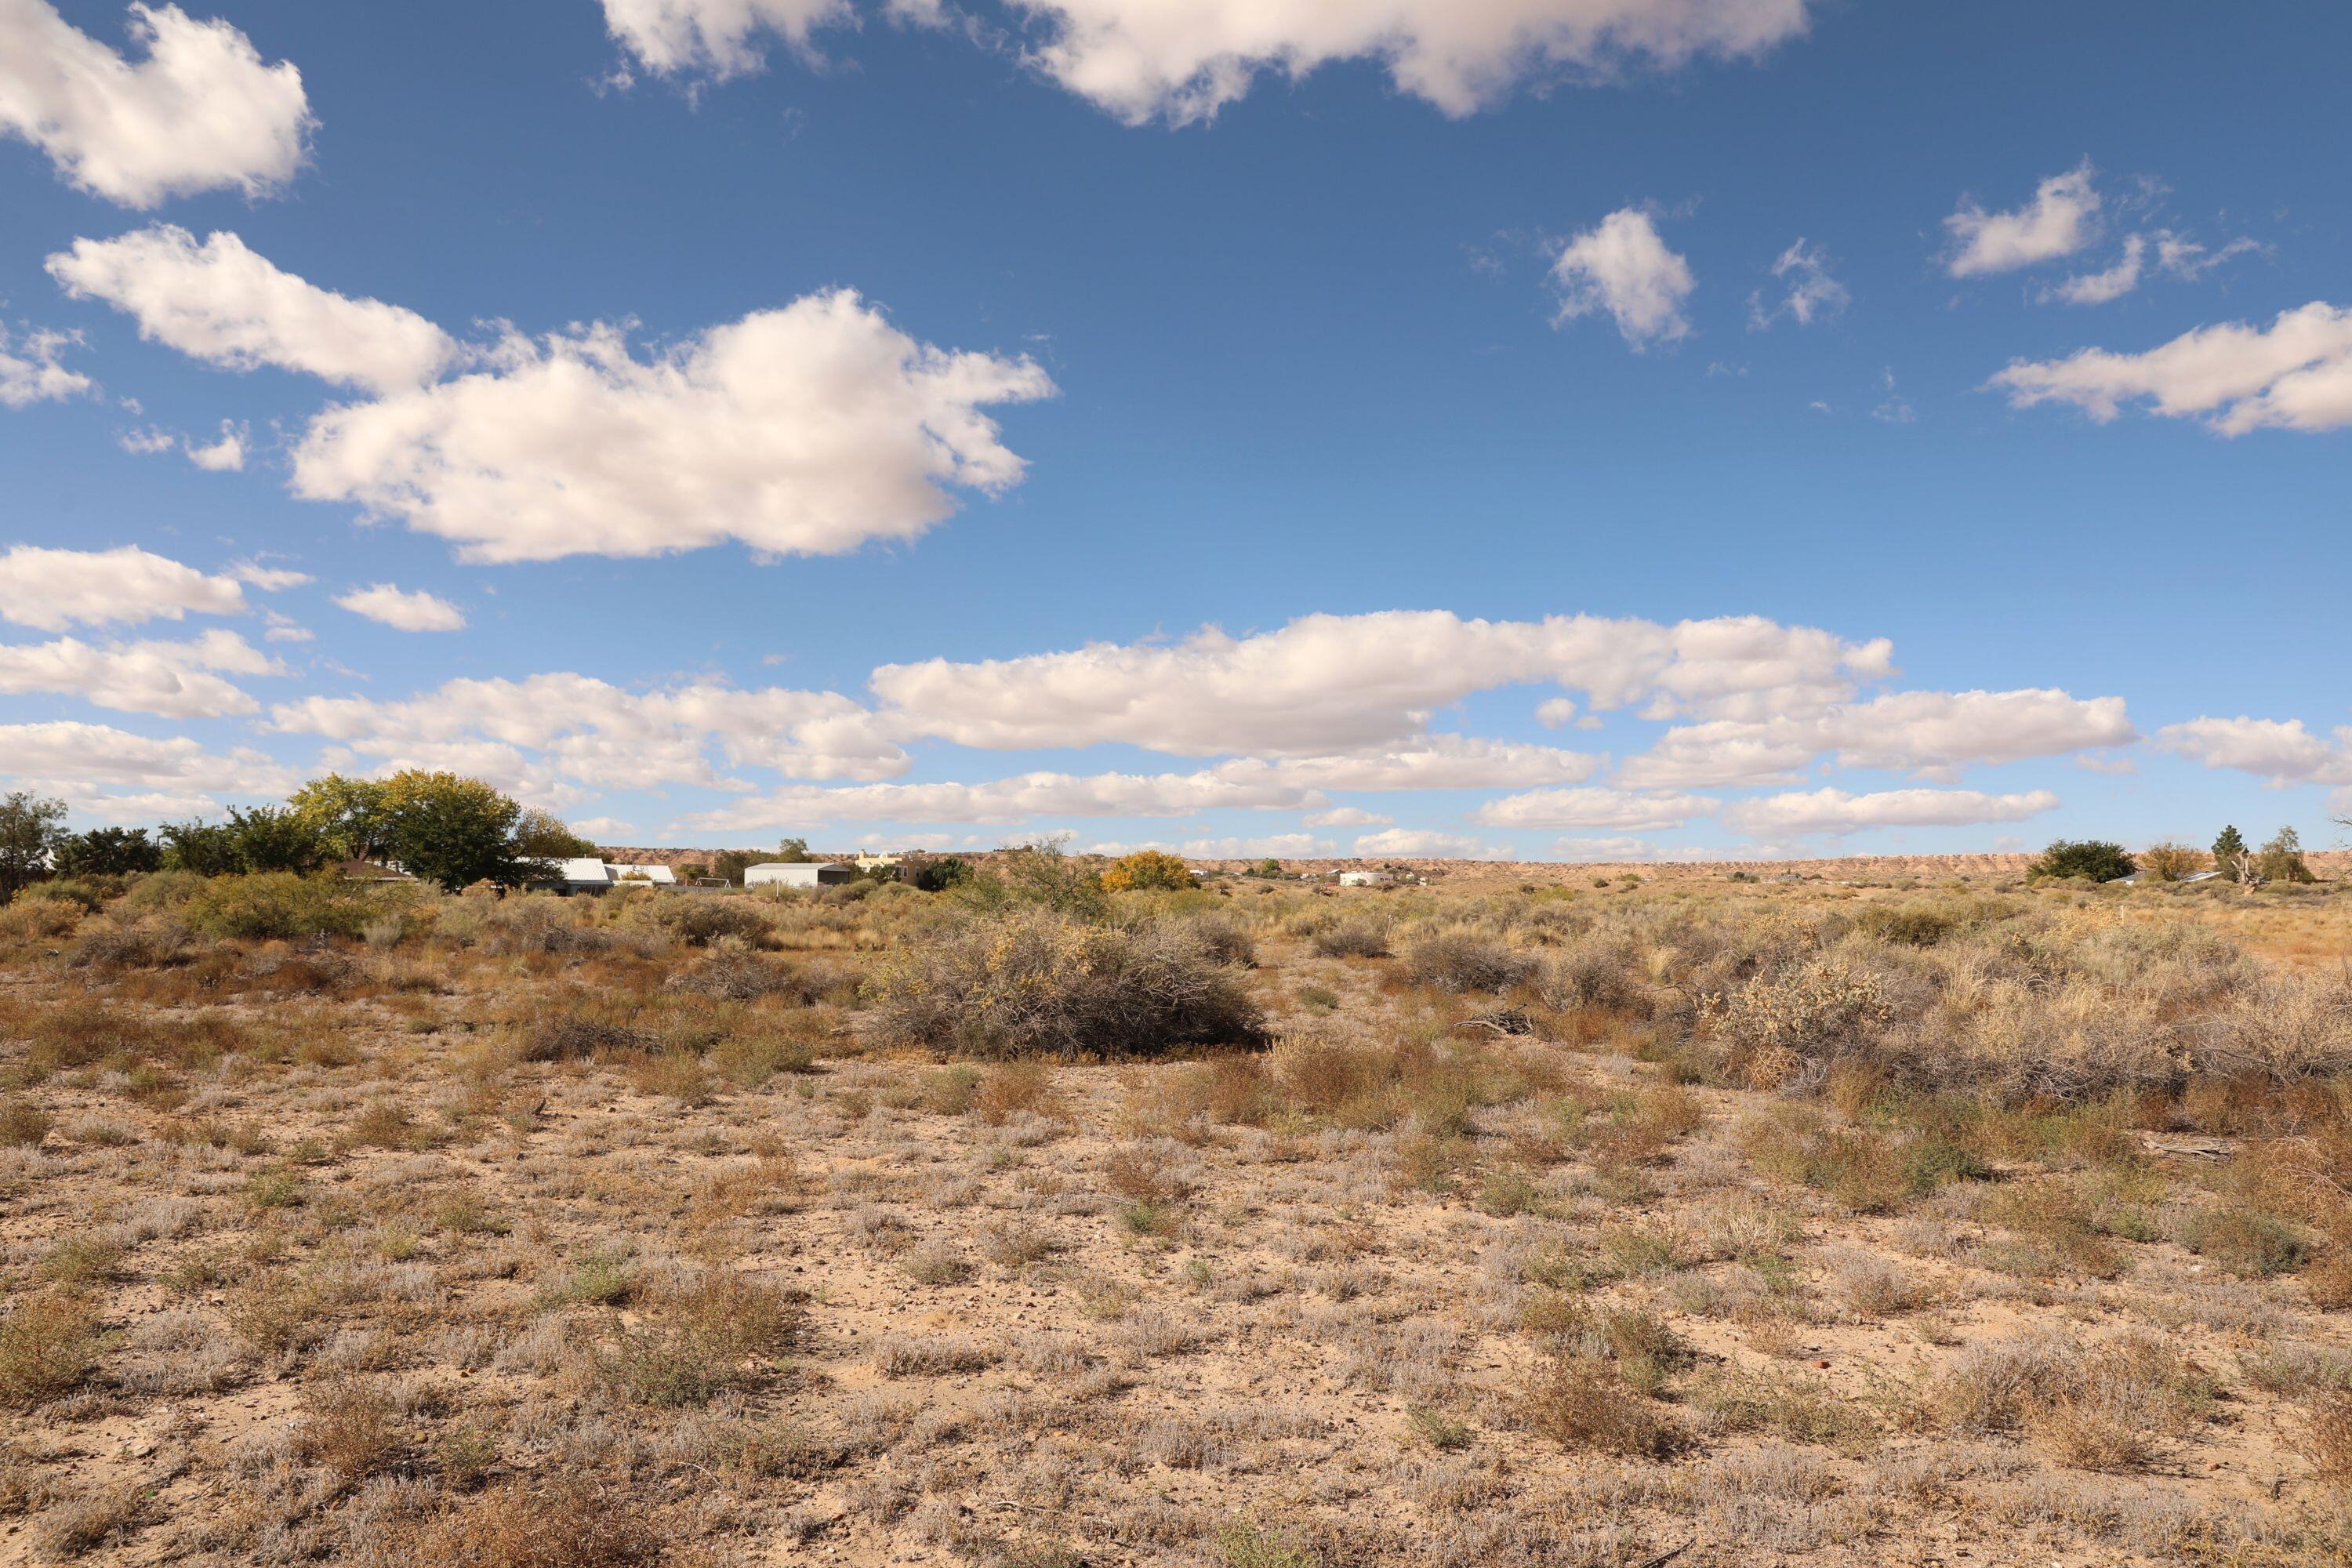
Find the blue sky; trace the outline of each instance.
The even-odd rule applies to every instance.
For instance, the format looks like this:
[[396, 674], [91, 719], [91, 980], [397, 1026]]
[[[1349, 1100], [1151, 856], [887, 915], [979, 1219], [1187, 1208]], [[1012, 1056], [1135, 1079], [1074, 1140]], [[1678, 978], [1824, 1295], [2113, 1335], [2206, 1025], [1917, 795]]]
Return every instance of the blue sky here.
[[2352, 405], [2351, 187], [2336, 76], [2352, 15], [2324, 5], [1927, 8], [1772, 0], [1507, 0], [1466, 18], [1440, 0], [1273, 0], [1247, 9], [1137, 0], [539, 0], [364, 8], [217, 0], [186, 11], [27, 0], [0, 28], [0, 784], [65, 795], [83, 823], [209, 813], [325, 768], [461, 767], [624, 843], [995, 843], [1040, 832], [1209, 853], [1489, 853], [1571, 858], [1978, 849], [2071, 836], [2209, 838], [2224, 820], [2327, 844], [2352, 805], [2344, 483]]

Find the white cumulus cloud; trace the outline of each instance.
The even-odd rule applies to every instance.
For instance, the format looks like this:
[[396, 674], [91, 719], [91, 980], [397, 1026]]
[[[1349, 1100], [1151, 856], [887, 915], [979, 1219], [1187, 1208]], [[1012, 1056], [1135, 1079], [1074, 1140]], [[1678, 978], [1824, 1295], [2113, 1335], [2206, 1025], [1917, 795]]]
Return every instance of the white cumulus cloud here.
[[282, 797], [300, 783], [299, 774], [251, 748], [239, 748], [226, 755], [208, 752], [194, 740], [184, 737], [152, 739], [106, 726], [76, 721], [0, 725], [0, 774], [34, 792], [61, 794], [73, 803], [88, 797], [96, 789], [119, 788], [155, 792], [177, 798], [224, 794], [247, 798]]
[[666, 75], [695, 73], [722, 79], [756, 69], [762, 62], [761, 41], [771, 34], [795, 49], [806, 50], [815, 30], [854, 22], [856, 14], [848, 0], [602, 0], [607, 26], [616, 42], [645, 68]]
[[2212, 767], [2233, 769], [2256, 775], [2277, 786], [2294, 783], [2352, 786], [2352, 726], [2338, 726], [2331, 741], [2312, 732], [2301, 720], [2275, 721], [2242, 716], [2234, 718], [2202, 717], [2160, 729], [2154, 739], [2158, 747]]
[[1132, 125], [1160, 118], [1175, 125], [1204, 120], [1245, 94], [1261, 71], [1272, 70], [1296, 80], [1329, 63], [1357, 59], [1378, 61], [1399, 88], [1454, 116], [1466, 115], [1500, 98], [1525, 79], [1607, 68], [1636, 59], [1671, 68], [1697, 56], [1752, 56], [1801, 32], [1806, 22], [1806, 0], [1011, 0], [1052, 29], [1032, 59], [1050, 78]]
[[1503, 858], [1504, 850], [1474, 837], [1429, 830], [1392, 828], [1358, 837], [1353, 846], [1358, 858]]
[[0, 692], [76, 696], [98, 707], [169, 718], [215, 718], [256, 712], [259, 705], [224, 674], [272, 675], [284, 673], [283, 667], [229, 631], [215, 629], [188, 642], [152, 641], [96, 645], [68, 637], [42, 645], [0, 646]]
[[230, 421], [224, 421], [218, 437], [215, 441], [200, 446], [192, 440], [184, 443], [188, 458], [197, 468], [213, 472], [241, 472], [245, 465], [249, 434], [246, 427]]
[[2094, 304], [2109, 302], [2133, 291], [2140, 281], [2147, 242], [2143, 236], [2135, 234], [2126, 237], [2122, 253], [2111, 266], [2098, 272], [2072, 276], [2048, 292], [2050, 297], [2073, 304]]
[[1472, 814], [1472, 820], [1483, 826], [1507, 828], [1560, 829], [1565, 828], [1614, 829], [1635, 832], [1679, 827], [1694, 817], [1712, 813], [1720, 803], [1713, 798], [1691, 795], [1647, 795], [1603, 787], [1534, 790], [1484, 804]]
[[1562, 321], [1603, 311], [1612, 316], [1626, 342], [1638, 350], [1654, 342], [1678, 341], [1692, 330], [1682, 310], [1696, 283], [1686, 259], [1665, 246], [1649, 215], [1630, 207], [1608, 215], [1597, 227], [1576, 236], [1560, 249], [1550, 274], [1562, 293], [1558, 316]]
[[1725, 823], [1751, 837], [1844, 835], [1871, 828], [1972, 825], [2021, 820], [2056, 808], [2060, 798], [2046, 789], [2020, 794], [1992, 795], [1972, 790], [1906, 789], [1857, 795], [1831, 787], [1734, 802], [1722, 810]]
[[844, 553], [875, 539], [912, 539], [956, 510], [950, 487], [996, 493], [1019, 482], [1025, 469], [982, 408], [1050, 396], [1054, 384], [1034, 361], [939, 350], [908, 336], [853, 292], [836, 289], [713, 329], [649, 360], [635, 355], [618, 329], [601, 326], [502, 346], [492, 367], [321, 414], [294, 452], [294, 491], [307, 499], [349, 501], [457, 542], [464, 558], [503, 563], [581, 554], [644, 557], [737, 540], [770, 555]]
[[231, 616], [247, 608], [242, 585], [232, 576], [209, 575], [171, 559], [130, 545], [99, 552], [18, 545], [0, 553], [0, 619], [41, 630], [60, 631], [73, 625], [131, 624], [156, 618], [179, 620], [188, 613]]
[[0, 328], [0, 405], [19, 409], [39, 401], [58, 400], [90, 393], [95, 385], [88, 375], [65, 368], [59, 362], [64, 350], [79, 342], [76, 334], [49, 331], [31, 331], [14, 342], [5, 328]]
[[429, 592], [403, 590], [392, 584], [379, 583], [363, 589], [354, 589], [332, 600], [338, 606], [394, 629], [412, 632], [447, 632], [464, 629], [467, 620], [458, 606]]
[[[1211, 626], [1174, 643], [1097, 644], [1078, 649], [976, 662], [937, 660], [877, 668], [870, 684], [891, 724], [965, 745], [1005, 750], [1123, 742], [1175, 754], [1289, 756], [1443, 748], [1424, 731], [1436, 710], [1480, 690], [1541, 681], [1578, 690], [1599, 709], [1646, 702], [1656, 715], [1809, 711], [1853, 695], [1854, 683], [1890, 673], [1891, 648], [1882, 639], [1853, 644], [1816, 628], [1785, 626], [1756, 616], [1680, 623], [1554, 616], [1539, 621], [1486, 621], [1443, 611], [1393, 610], [1350, 616], [1308, 615], [1275, 630], [1238, 637]], [[1498, 786], [1577, 781], [1559, 771], [1568, 753], [1532, 746], [1517, 754], [1522, 776], [1485, 778]], [[1424, 767], [1433, 777], [1444, 759], [1432, 756]], [[1482, 768], [1498, 760], [1488, 742]]]
[[383, 393], [424, 384], [458, 358], [458, 344], [417, 313], [377, 300], [349, 298], [315, 286], [254, 252], [235, 233], [215, 232], [200, 244], [189, 231], [173, 225], [157, 225], [109, 240], [77, 239], [69, 249], [48, 257], [47, 270], [73, 297], [103, 300], [134, 318], [142, 336], [210, 363], [243, 371], [267, 365], [307, 374], [331, 382]]
[[1946, 265], [1951, 277], [1965, 278], [2013, 270], [2073, 254], [2088, 246], [2096, 237], [2101, 198], [2094, 184], [2094, 172], [2087, 160], [2074, 169], [2042, 181], [2032, 202], [2022, 208], [1993, 213], [1968, 201], [1943, 222], [1955, 245]]
[[0, 0], [0, 130], [38, 146], [69, 183], [120, 205], [145, 208], [174, 195], [225, 188], [257, 196], [286, 183], [300, 166], [312, 121], [299, 71], [291, 63], [267, 64], [246, 36], [225, 21], [193, 19], [175, 5], [130, 5], [128, 32], [143, 57], [134, 60], [74, 27], [48, 0]]
[[2212, 429], [2231, 437], [2266, 427], [2314, 432], [2352, 426], [2352, 310], [2315, 301], [2281, 313], [2267, 329], [2242, 321], [2197, 328], [2143, 353], [2125, 353], [2087, 348], [2062, 360], [2013, 363], [1987, 384], [2006, 392], [2013, 407], [2059, 402], [2079, 407], [2101, 424], [2114, 420], [2126, 405], [2146, 403], [2156, 414], [2174, 417], [2202, 416]]
[[2056, 689], [2025, 689], [2009, 691], [1910, 691], [1887, 693], [1866, 701], [1829, 705], [1813, 713], [1754, 721], [1713, 721], [1670, 729], [1647, 752], [1628, 760], [1618, 771], [1619, 783], [1647, 790], [1790, 781], [1822, 755], [1833, 755], [1841, 765], [1906, 772], [1930, 777], [1948, 777], [1966, 765], [1997, 763], [2127, 744], [2137, 738], [2122, 698], [2079, 699]]

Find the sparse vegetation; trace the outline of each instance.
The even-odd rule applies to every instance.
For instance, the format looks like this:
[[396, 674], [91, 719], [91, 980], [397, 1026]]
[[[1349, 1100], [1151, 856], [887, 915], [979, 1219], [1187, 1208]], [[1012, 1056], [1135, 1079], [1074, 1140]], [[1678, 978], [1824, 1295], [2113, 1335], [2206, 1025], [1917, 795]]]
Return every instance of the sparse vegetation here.
[[2352, 996], [2332, 955], [2347, 924], [2334, 882], [2091, 888], [2080, 879], [1874, 889], [1677, 875], [1528, 885], [1496, 877], [1370, 894], [1239, 881], [1135, 887], [1042, 845], [925, 888], [910, 878], [793, 894], [624, 890], [600, 900], [163, 869], [36, 882], [0, 924], [0, 1179], [11, 1205], [0, 1310], [0, 1497], [27, 1552], [107, 1561], [604, 1568], [783, 1554], [1013, 1564], [1645, 1562], [1688, 1541], [1693, 1560], [1872, 1564], [1927, 1538], [1986, 1561], [2326, 1563], [2342, 1558], [2352, 1451]]

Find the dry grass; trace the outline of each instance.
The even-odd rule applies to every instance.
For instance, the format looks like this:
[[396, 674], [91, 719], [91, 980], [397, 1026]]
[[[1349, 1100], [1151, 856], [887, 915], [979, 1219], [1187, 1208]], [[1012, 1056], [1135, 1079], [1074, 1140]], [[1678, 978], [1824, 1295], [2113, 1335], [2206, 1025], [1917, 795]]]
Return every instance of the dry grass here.
[[2344, 926], [2340, 897], [1707, 882], [1677, 877], [1520, 888], [1484, 868], [1434, 890], [1317, 895], [1260, 884], [1037, 904], [861, 886], [779, 900], [629, 892], [602, 901], [371, 893], [352, 934], [198, 938], [188, 924], [341, 919], [346, 894], [146, 879], [0, 923], [0, 1531], [18, 1552], [96, 1561], [575, 1568], [766, 1561], [1446, 1568], [1494, 1562], [1868, 1564], [1906, 1558], [2323, 1564], [2352, 1557], [2352, 992], [2329, 966], [2268, 963], [2227, 934], [2259, 929], [2267, 952]]

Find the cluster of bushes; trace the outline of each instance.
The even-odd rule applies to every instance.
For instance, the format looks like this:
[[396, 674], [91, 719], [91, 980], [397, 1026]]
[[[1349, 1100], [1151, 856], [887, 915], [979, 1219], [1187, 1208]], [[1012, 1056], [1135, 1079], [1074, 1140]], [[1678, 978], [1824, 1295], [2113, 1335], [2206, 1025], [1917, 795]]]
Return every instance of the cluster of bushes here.
[[867, 983], [876, 1036], [885, 1043], [957, 1051], [982, 1058], [1154, 1055], [1188, 1047], [1255, 1043], [1264, 1037], [1262, 1016], [1234, 966], [1223, 962], [1194, 922], [1176, 916], [1125, 927], [1091, 921], [1045, 903], [991, 913], [880, 966]]

